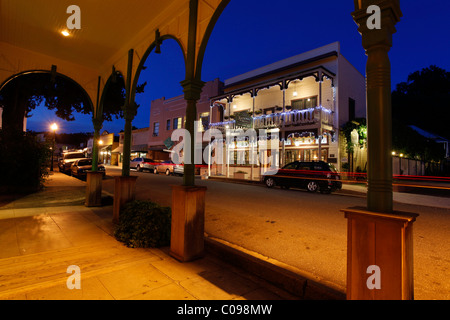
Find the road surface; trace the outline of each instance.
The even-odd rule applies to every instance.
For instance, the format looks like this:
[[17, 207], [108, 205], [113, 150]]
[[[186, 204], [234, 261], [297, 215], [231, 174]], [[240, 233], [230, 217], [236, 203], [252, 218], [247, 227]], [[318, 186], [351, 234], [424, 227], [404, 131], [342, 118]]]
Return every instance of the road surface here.
[[[300, 190], [269, 189], [261, 185], [252, 185], [197, 179], [195, 184], [207, 186], [205, 221], [205, 231], [211, 236], [219, 238], [277, 260], [319, 277], [344, 290], [346, 282], [347, 221], [340, 209], [356, 206], [366, 206], [366, 196], [352, 196], [335, 193], [330, 195], [317, 193], [313, 194]], [[415, 299], [450, 299], [450, 209], [394, 203], [394, 209], [421, 214], [414, 225], [414, 255]], [[136, 189], [137, 199], [148, 199], [167, 206], [171, 206], [171, 185], [182, 185], [182, 177], [160, 175], [144, 172], [134, 172], [130, 174], [138, 176]], [[113, 194], [114, 186], [113, 176], [122, 174], [120, 169], [108, 169], [108, 177], [104, 180], [103, 189]]]

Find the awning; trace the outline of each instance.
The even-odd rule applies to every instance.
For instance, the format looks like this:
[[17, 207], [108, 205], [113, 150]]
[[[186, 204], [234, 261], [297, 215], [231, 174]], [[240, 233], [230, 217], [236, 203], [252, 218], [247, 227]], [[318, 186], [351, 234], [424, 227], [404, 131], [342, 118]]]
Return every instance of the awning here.
[[151, 151], [163, 151], [165, 148], [165, 146], [161, 146], [163, 145], [159, 146], [154, 146], [148, 147], [148, 150]]
[[110, 152], [112, 153], [123, 153], [123, 146], [120, 146], [115, 149]]
[[142, 144], [144, 145], [135, 145], [131, 147], [131, 152], [148, 152], [148, 145], [146, 144]]

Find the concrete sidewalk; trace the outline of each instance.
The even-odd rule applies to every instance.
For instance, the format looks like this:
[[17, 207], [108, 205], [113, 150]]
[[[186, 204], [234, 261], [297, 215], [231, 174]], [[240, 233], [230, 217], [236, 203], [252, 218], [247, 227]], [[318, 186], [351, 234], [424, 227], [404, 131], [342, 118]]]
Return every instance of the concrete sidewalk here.
[[[88, 208], [84, 207], [85, 183], [81, 181], [55, 171], [49, 178], [43, 191], [22, 197], [1, 197], [0, 204], [0, 299], [42, 300], [106, 300], [125, 299], [140, 300], [144, 299], [157, 300], [298, 300], [298, 297], [269, 283], [261, 278], [230, 265], [213, 255], [207, 253], [204, 258], [188, 263], [180, 263], [168, 254], [168, 248], [148, 249], [129, 249], [113, 238], [112, 209], [110, 196], [104, 196], [105, 205], [100, 208]], [[71, 282], [69, 266], [78, 266], [80, 270], [81, 288], [69, 290], [68, 286]]]
[[[394, 202], [409, 204], [414, 205], [426, 206], [450, 209], [450, 198], [444, 197], [425, 195], [415, 193], [411, 193], [397, 192], [393, 191], [393, 198]], [[345, 183], [339, 193], [346, 194], [350, 193], [359, 194], [364, 196], [367, 195], [367, 186], [363, 184], [355, 184]]]

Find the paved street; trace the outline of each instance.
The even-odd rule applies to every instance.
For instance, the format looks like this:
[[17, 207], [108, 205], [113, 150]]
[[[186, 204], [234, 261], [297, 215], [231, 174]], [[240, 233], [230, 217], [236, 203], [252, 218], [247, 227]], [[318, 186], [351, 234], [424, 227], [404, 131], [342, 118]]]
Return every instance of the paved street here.
[[[212, 237], [218, 238], [290, 265], [340, 290], [345, 291], [346, 275], [346, 221], [339, 209], [366, 204], [365, 195], [331, 194], [333, 195], [312, 194], [299, 190], [268, 189], [262, 186], [232, 183], [198, 179], [196, 184], [207, 186], [205, 231]], [[415, 205], [395, 202], [395, 209], [421, 214], [414, 225], [415, 285], [415, 299], [450, 299], [450, 283], [447, 278], [450, 274], [450, 209]], [[137, 199], [150, 199], [163, 205], [171, 205], [171, 185], [178, 185], [182, 183], [182, 177], [177, 177], [131, 172], [139, 177], [137, 181]], [[120, 170], [108, 168], [108, 178], [104, 180], [103, 189], [113, 194], [114, 182], [112, 176], [121, 174]], [[395, 196], [404, 202], [409, 202], [405, 194], [400, 194]], [[419, 199], [421, 195], [412, 195]]]

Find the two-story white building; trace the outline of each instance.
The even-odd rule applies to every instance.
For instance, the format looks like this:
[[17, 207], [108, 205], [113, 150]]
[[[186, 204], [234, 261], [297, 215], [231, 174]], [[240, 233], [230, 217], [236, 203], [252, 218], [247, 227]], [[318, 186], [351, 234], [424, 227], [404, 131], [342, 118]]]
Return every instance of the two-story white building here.
[[[340, 53], [340, 43], [336, 42], [331, 44], [297, 55], [225, 80], [224, 93], [211, 99], [211, 122], [209, 128], [215, 128], [222, 131], [225, 139], [222, 163], [213, 163], [209, 165], [209, 174], [213, 176], [218, 175], [232, 178], [237, 171], [246, 172], [246, 179], [260, 180], [261, 174], [271, 166], [282, 166], [293, 161], [324, 161], [334, 164], [339, 170], [347, 160], [343, 138], [340, 134], [340, 128], [350, 120], [366, 117], [365, 77]], [[258, 144], [267, 143], [267, 140], [278, 145], [278, 152], [272, 155], [272, 150], [261, 151]], [[251, 129], [256, 130], [258, 137], [256, 142], [247, 136], [242, 139], [242, 133]], [[359, 160], [364, 161], [365, 156], [361, 155]]]

